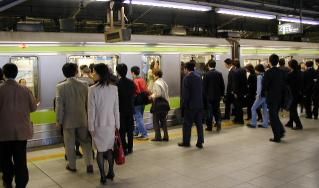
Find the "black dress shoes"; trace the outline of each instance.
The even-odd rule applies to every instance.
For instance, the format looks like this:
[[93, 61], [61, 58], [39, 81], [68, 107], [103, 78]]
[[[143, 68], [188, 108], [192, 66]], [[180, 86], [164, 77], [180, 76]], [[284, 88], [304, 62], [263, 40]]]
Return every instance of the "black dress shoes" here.
[[66, 167], [66, 171], [67, 170], [71, 172], [76, 172], [78, 170], [70, 168], [68, 164]]
[[167, 142], [169, 141], [169, 138], [163, 138], [162, 141]]
[[295, 130], [302, 130], [304, 128], [302, 127], [295, 127], [291, 129]]
[[179, 145], [177, 146], [182, 147], [190, 147], [190, 144], [186, 144], [182, 142], [177, 144]]
[[252, 128], [257, 128], [257, 126], [251, 124], [247, 124], [247, 127]]
[[208, 127], [204, 130], [211, 132], [212, 132], [212, 128], [208, 128]]
[[271, 142], [280, 143], [281, 141], [281, 139], [277, 139], [271, 138], [268, 140]]
[[197, 148], [202, 149], [203, 149], [203, 144], [201, 143], [197, 143], [196, 146]]
[[93, 171], [93, 165], [88, 165], [87, 168], [87, 173], [89, 174], [93, 174], [94, 172], [93, 173], [94, 169]]

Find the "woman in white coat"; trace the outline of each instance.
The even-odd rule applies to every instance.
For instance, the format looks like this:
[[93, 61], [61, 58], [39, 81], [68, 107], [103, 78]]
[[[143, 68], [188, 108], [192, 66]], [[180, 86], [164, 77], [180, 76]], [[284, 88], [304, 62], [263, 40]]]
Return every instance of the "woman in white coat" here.
[[[88, 101], [88, 112], [89, 130], [92, 136], [94, 145], [98, 152], [97, 157], [97, 161], [99, 168], [101, 176], [101, 183], [104, 184], [106, 183], [106, 179], [113, 179], [115, 175], [113, 169], [114, 164], [113, 149], [115, 137], [115, 130], [120, 128], [119, 113], [118, 90], [116, 86], [110, 84], [110, 73], [107, 65], [101, 63], [94, 65], [93, 78], [96, 84], [89, 88]], [[104, 164], [104, 159], [108, 160], [109, 170], [107, 175], [105, 175]]]

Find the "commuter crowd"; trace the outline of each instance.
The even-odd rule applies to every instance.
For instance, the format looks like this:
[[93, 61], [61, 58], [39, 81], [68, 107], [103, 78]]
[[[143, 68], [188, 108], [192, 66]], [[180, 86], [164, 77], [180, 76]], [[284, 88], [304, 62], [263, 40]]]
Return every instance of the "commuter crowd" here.
[[[140, 75], [140, 68], [134, 65], [130, 70], [132, 79], [127, 78], [128, 67], [124, 64], [117, 64], [116, 69], [116, 77], [106, 64], [83, 65], [79, 67], [73, 63], [66, 63], [61, 69], [66, 79], [57, 84], [54, 103], [57, 119], [57, 126], [61, 127], [67, 162], [66, 169], [73, 173], [77, 172], [76, 158], [84, 156], [87, 174], [94, 173], [93, 160], [96, 158], [100, 174], [100, 183], [104, 184], [115, 177], [114, 166], [115, 159], [118, 155], [115, 140], [120, 139], [122, 143], [124, 155], [129, 155], [133, 153], [133, 139], [148, 140], [149, 136], [144, 121], [144, 111], [146, 105], [151, 104], [151, 110], [155, 135], [150, 141], [159, 142], [168, 142], [167, 116], [170, 109], [169, 98], [169, 88], [163, 77], [159, 62], [152, 62], [146, 80]], [[318, 119], [319, 91], [319, 70], [314, 69], [314, 62], [310, 61], [305, 63], [305, 69], [294, 59], [290, 60], [287, 68], [284, 60], [274, 54], [269, 57], [269, 63], [265, 65], [259, 64], [255, 66], [249, 64], [242, 68], [238, 60], [226, 59], [224, 63], [229, 72], [226, 86], [222, 73], [216, 69], [216, 62], [212, 59], [207, 62], [206, 72], [199, 72], [196, 68], [196, 62], [192, 60], [183, 65], [183, 78], [181, 90], [181, 108], [183, 120], [182, 132], [184, 136], [178, 146], [183, 147], [191, 147], [191, 132], [194, 123], [197, 131], [197, 138], [196, 147], [202, 150], [204, 142], [204, 131], [203, 124], [206, 124], [206, 131], [212, 131], [216, 126], [216, 131], [220, 132], [222, 128], [222, 121], [234, 117], [233, 124], [244, 124], [244, 115], [243, 108], [247, 106], [247, 126], [251, 128], [267, 128], [271, 126], [274, 135], [269, 141], [279, 143], [285, 135], [285, 129], [279, 117], [281, 109], [289, 110], [289, 120], [284, 126], [297, 130], [303, 129], [297, 109], [299, 105], [304, 106], [306, 113], [306, 118]], [[2, 169], [4, 187], [11, 187], [14, 176], [16, 187], [25, 188], [29, 179], [26, 154], [27, 140], [32, 138], [33, 126], [29, 114], [37, 109], [37, 103], [31, 91], [24, 85], [15, 81], [19, 70], [15, 64], [7, 63], [0, 72], [0, 169]], [[220, 106], [222, 100], [225, 104], [225, 112], [223, 117]], [[105, 172], [105, 160], [108, 165], [108, 173]], [[315, 63], [319, 66], [319, 58]]]

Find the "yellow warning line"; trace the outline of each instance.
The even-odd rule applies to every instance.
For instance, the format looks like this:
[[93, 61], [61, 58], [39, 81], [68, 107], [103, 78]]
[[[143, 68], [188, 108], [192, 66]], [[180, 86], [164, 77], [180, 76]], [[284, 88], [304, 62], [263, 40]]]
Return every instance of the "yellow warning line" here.
[[[64, 152], [61, 152], [57, 153], [40, 156], [30, 157], [28, 159], [29, 162], [34, 162], [48, 160], [63, 158], [64, 158], [65, 153]], [[181, 138], [182, 138], [182, 131], [179, 127], [179, 129], [173, 129], [169, 130], [169, 136], [170, 140], [175, 140]], [[222, 125], [223, 128], [228, 128], [236, 126], [230, 121], [224, 121]], [[134, 139], [134, 144], [137, 145], [142, 144], [149, 143], [152, 141], [148, 140], [144, 140]], [[195, 129], [193, 129], [192, 133], [193, 135], [197, 135]], [[151, 135], [150, 133], [150, 137], [151, 139], [154, 134], [153, 132]]]

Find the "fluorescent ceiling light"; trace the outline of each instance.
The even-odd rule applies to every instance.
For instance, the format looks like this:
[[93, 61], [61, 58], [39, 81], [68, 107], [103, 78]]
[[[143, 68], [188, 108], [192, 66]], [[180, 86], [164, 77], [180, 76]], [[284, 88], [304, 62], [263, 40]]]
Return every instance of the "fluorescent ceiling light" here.
[[170, 2], [166, 1], [154, 0], [135, 0], [129, 1], [131, 0], [125, 0], [124, 3], [129, 4], [132, 2], [132, 4], [139, 5], [151, 6], [167, 8], [171, 8], [187, 10], [200, 11], [210, 11], [212, 8], [208, 6], [199, 5], [183, 3]]
[[[277, 20], [287, 22], [300, 23], [300, 20], [299, 18], [282, 17], [281, 17]], [[302, 19], [301, 22], [304, 24], [315, 25], [319, 25], [319, 21], [312, 20], [308, 20]]]
[[275, 15], [265, 14], [255, 12], [251, 12], [236, 10], [220, 8], [216, 10], [217, 13], [224, 14], [240, 16], [256, 18], [265, 19], [275, 19], [276, 17]]

